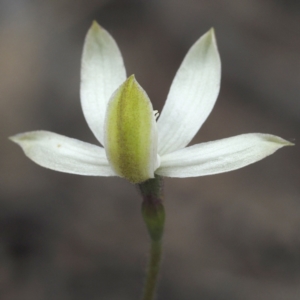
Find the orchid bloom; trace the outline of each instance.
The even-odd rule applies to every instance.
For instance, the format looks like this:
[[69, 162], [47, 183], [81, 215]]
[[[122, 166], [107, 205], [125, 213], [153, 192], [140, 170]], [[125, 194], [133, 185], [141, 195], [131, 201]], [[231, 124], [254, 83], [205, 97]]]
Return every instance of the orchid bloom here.
[[153, 111], [152, 105], [146, 93], [138, 83], [133, 75], [126, 79], [126, 73], [121, 54], [116, 43], [107, 31], [94, 22], [86, 36], [82, 57], [81, 78], [81, 104], [86, 121], [97, 139], [104, 147], [94, 145], [47, 131], [34, 131], [15, 135], [10, 139], [21, 146], [27, 156], [41, 166], [54, 170], [74, 174], [98, 176], [121, 176], [133, 183], [141, 183], [157, 175], [171, 177], [191, 177], [215, 174], [235, 170], [260, 160], [273, 153], [281, 147], [291, 145], [288, 141], [274, 135], [257, 133], [244, 134], [211, 142], [202, 143], [187, 147], [210, 113], [219, 94], [221, 71], [221, 65], [213, 28], [205, 34], [190, 48], [173, 81], [164, 107], [157, 122], [157, 112]]

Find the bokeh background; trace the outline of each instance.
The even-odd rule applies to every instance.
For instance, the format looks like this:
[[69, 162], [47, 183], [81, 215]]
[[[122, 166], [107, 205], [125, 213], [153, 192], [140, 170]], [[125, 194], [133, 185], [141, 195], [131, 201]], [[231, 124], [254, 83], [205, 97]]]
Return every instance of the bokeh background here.
[[97, 143], [83, 118], [79, 97], [80, 60], [84, 37], [94, 18], [114, 36], [123, 54], [128, 74], [134, 74], [148, 93], [156, 109], [161, 110], [174, 75], [185, 54], [194, 41], [211, 27], [215, 27], [223, 67], [221, 92], [215, 108], [193, 142], [207, 141], [248, 132], [273, 133], [296, 143], [296, 147], [282, 149], [271, 157], [241, 170], [213, 176], [183, 179], [165, 179], [165, 202], [167, 213], [163, 265], [157, 299], [223, 300], [298, 300], [300, 296], [300, 158], [298, 144], [300, 140], [300, 2], [296, 0], [202, 0], [44, 0], [0, 0], [0, 166], [0, 298], [4, 300], [78, 300], [87, 299], [124, 300], [140, 299], [148, 248], [148, 238], [140, 213], [141, 200], [134, 186], [119, 178], [102, 178], [84, 177], [54, 172], [37, 166], [24, 156], [19, 147], [8, 141], [7, 137], [20, 132], [41, 129], [52, 131], [93, 143]]

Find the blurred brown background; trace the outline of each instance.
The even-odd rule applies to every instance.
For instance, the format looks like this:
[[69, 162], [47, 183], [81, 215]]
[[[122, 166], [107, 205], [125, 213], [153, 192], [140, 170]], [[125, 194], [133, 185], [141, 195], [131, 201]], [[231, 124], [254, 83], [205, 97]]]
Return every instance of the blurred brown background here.
[[193, 142], [206, 141], [248, 132], [260, 132], [271, 133], [296, 142], [296, 147], [282, 149], [274, 155], [254, 165], [229, 173], [206, 177], [183, 179], [167, 179], [165, 188], [167, 216], [164, 259], [158, 299], [221, 300], [295, 300], [300, 298], [300, 157], [298, 148], [300, 117], [300, 2], [296, 0], [230, 0], [224, 1], [176, 0], [72, 0], [0, 0], [0, 143], [1, 147], [0, 234], [0, 298], [6, 300], [79, 300], [86, 299], [125, 300], [140, 299], [149, 241], [140, 214], [141, 199], [133, 186], [119, 178], [101, 178], [83, 177], [55, 172], [39, 167], [26, 158], [17, 146], [8, 141], [7, 137], [20, 132], [41, 129], [52, 131], [93, 143], [97, 143], [83, 117], [79, 100], [80, 59], [84, 37], [94, 18], [114, 36], [122, 52], [129, 75], [134, 73], [153, 101], [155, 109], [161, 110], [173, 77], [186, 52], [196, 39], [211, 27], [215, 27], [223, 67], [221, 92], [215, 109]]

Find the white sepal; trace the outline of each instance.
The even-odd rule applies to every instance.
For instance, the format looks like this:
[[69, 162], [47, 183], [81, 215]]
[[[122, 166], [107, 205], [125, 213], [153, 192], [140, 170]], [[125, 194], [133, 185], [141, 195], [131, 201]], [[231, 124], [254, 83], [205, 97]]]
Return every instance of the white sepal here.
[[18, 134], [9, 138], [22, 147], [25, 154], [36, 163], [44, 167], [57, 171], [81, 175], [102, 176], [117, 176], [111, 168], [106, 157], [104, 148], [54, 133], [45, 131], [34, 131]]
[[221, 173], [238, 169], [258, 161], [273, 153], [282, 147], [293, 145], [293, 144], [279, 137], [270, 134], [250, 133], [205, 143], [194, 145], [163, 156], [161, 159], [161, 167], [155, 172], [160, 175], [170, 177], [191, 177], [209, 175]]
[[220, 86], [221, 70], [221, 64], [213, 28], [205, 34], [191, 47], [183, 61], [174, 79], [169, 92], [166, 103], [162, 111], [158, 121], [158, 153], [161, 155], [169, 153], [185, 147], [193, 138], [210, 113], [214, 105], [218, 95]]
[[126, 78], [126, 73], [122, 57], [119, 49], [115, 41], [106, 30], [101, 27], [94, 21], [86, 36], [82, 55], [81, 76], [81, 85], [80, 89], [82, 109], [86, 120], [93, 133], [103, 146], [104, 122], [107, 104], [112, 94]]

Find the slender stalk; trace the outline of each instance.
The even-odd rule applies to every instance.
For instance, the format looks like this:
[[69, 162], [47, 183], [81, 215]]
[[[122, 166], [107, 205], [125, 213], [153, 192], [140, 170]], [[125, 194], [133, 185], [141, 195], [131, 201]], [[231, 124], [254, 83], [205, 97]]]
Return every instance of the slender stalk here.
[[143, 296], [142, 300], [153, 300], [155, 296], [156, 286], [157, 288], [158, 276], [159, 272], [162, 253], [162, 239], [164, 228], [165, 216], [165, 212], [162, 199], [163, 197], [163, 180], [161, 176], [156, 176], [156, 177], [138, 185], [138, 187], [141, 193], [143, 198], [142, 209], [142, 213], [145, 224], [146, 224], [151, 241], [150, 253], [145, 282]]
[[151, 244], [150, 255], [149, 259], [147, 272], [146, 279], [144, 287], [143, 297], [142, 300], [153, 300], [155, 295], [156, 288], [158, 280], [158, 276], [160, 268], [160, 265], [162, 253], [162, 242], [160, 241], [152, 241]]

